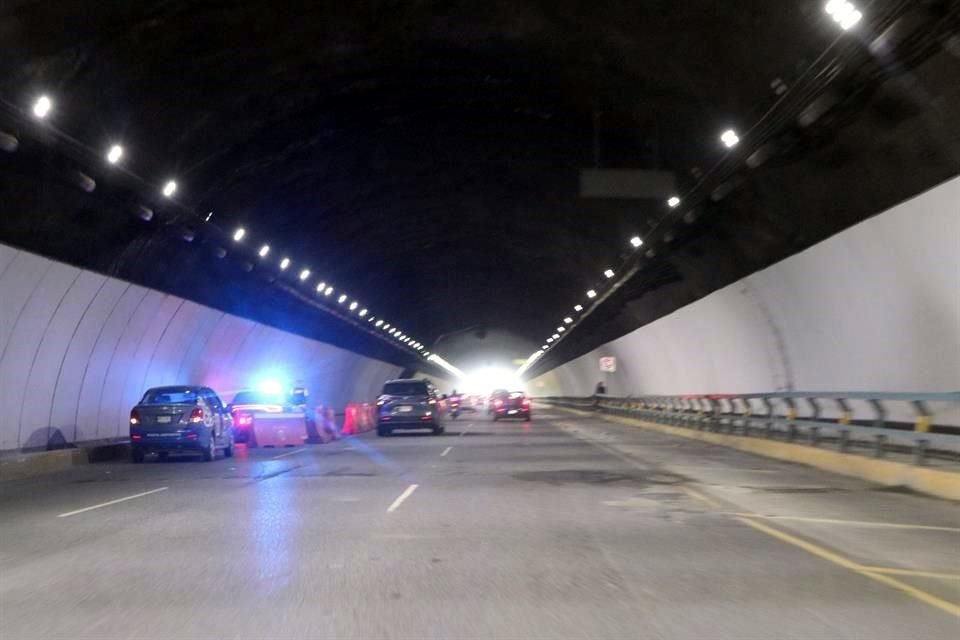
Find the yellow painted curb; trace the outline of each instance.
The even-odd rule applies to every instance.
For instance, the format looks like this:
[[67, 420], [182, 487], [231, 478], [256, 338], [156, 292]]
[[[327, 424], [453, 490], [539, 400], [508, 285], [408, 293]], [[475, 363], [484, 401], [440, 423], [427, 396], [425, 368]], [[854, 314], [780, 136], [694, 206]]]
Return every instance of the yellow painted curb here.
[[756, 438], [702, 431], [660, 424], [637, 419], [563, 408], [573, 413], [584, 416], [599, 417], [606, 420], [674, 436], [703, 441], [777, 459], [806, 465], [839, 474], [863, 479], [886, 486], [904, 486], [921, 493], [960, 502], [960, 473], [933, 469], [887, 460], [869, 458], [799, 444], [774, 441]]

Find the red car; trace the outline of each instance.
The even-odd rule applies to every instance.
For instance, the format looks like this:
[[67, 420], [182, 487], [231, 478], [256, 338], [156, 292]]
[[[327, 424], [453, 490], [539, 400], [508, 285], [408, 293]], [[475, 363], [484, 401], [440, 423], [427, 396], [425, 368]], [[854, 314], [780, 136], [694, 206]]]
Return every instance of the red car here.
[[491, 397], [489, 410], [493, 417], [494, 421], [504, 418], [521, 418], [525, 421], [531, 421], [531, 404], [530, 400], [524, 392], [518, 391], [511, 392], [503, 391], [496, 391]]

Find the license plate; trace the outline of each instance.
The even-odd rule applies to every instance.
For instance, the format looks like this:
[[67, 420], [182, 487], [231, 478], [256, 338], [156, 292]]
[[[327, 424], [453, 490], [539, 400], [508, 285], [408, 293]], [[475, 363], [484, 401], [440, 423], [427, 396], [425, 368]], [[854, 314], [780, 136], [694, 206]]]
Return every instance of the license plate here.
[[173, 420], [171, 416], [157, 416], [157, 422], [160, 423], [169, 423]]
[[508, 414], [516, 414], [517, 412], [517, 410], [510, 410], [509, 409]]
[[172, 437], [174, 438], [180, 435], [177, 433], [147, 433], [147, 436], [153, 438], [165, 438]]
[[397, 411], [401, 413], [408, 413], [413, 411], [413, 407], [411, 406], [399, 406], [398, 408], [397, 406]]

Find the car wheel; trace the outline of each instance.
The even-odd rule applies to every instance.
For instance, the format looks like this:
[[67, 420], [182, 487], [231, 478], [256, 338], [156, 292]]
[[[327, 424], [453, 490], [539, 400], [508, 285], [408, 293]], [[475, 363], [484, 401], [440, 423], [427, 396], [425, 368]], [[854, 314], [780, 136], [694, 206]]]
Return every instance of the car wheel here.
[[145, 459], [145, 455], [143, 451], [138, 450], [134, 449], [131, 453], [131, 462], [135, 464], [143, 463]]
[[531, 416], [532, 415], [528, 414], [524, 416], [524, 421], [526, 422], [530, 422], [531, 420]]
[[234, 440], [231, 438], [227, 445], [224, 449], [224, 457], [229, 458], [233, 457], [233, 450]]
[[435, 427], [433, 430], [433, 434], [436, 435], [441, 435], [445, 433], [445, 429], [442, 427]]
[[377, 429], [377, 435], [380, 437], [386, 437], [390, 435], [391, 434], [390, 430], [378, 426]]
[[215, 460], [216, 454], [216, 446], [214, 438], [212, 434], [209, 438], [209, 442], [208, 447], [204, 449], [203, 454], [203, 461], [208, 462]]

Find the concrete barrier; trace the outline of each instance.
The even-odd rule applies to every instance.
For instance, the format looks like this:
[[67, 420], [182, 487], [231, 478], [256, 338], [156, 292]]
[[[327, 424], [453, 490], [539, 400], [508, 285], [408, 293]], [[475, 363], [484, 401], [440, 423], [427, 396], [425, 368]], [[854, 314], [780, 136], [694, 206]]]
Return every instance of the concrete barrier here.
[[125, 442], [114, 442], [93, 444], [89, 446], [49, 451], [25, 452], [9, 452], [0, 457], [0, 481], [22, 479], [69, 470], [70, 468], [97, 462], [120, 459], [128, 459], [130, 454], [129, 444]]
[[298, 446], [304, 444], [308, 440], [307, 423], [303, 413], [278, 413], [258, 412], [255, 416], [253, 424], [253, 431], [257, 445], [263, 447]]

